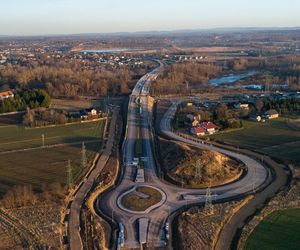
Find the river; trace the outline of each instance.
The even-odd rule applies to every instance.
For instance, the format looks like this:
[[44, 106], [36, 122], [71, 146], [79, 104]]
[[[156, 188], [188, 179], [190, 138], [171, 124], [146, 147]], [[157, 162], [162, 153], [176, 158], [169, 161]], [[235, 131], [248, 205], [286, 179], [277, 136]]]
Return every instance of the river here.
[[211, 79], [209, 82], [210, 85], [217, 86], [225, 84], [230, 84], [246, 78], [257, 74], [259, 72], [255, 71], [250, 71], [245, 73], [239, 74], [232, 74], [220, 77], [220, 78]]

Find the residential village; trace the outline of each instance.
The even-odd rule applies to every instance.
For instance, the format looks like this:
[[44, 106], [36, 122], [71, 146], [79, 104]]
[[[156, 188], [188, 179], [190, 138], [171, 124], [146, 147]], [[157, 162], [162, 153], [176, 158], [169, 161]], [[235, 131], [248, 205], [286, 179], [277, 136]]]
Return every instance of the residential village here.
[[0, 66], [15, 65], [25, 66], [34, 64], [39, 62], [42, 60], [49, 63], [56, 62], [75, 60], [84, 64], [86, 69], [94, 69], [100, 64], [109, 66], [114, 67], [120, 66], [124, 66], [136, 67], [143, 66], [144, 62], [141, 58], [134, 55], [127, 54], [119, 52], [117, 53], [108, 53], [100, 51], [83, 51], [69, 52], [67, 53], [60, 48], [56, 51], [52, 51], [50, 52], [45, 49], [39, 49], [31, 51], [26, 48], [15, 48], [10, 50], [0, 51]]
[[264, 103], [260, 98], [254, 103], [244, 103], [238, 102], [234, 103], [206, 102], [205, 103], [197, 101], [185, 102], [180, 105], [176, 113], [173, 123], [174, 127], [187, 132], [187, 131], [194, 136], [208, 136], [223, 131], [233, 129], [242, 128], [244, 119], [257, 122], [265, 122], [268, 120], [279, 118], [280, 114], [276, 109], [272, 108], [268, 110], [264, 109]]

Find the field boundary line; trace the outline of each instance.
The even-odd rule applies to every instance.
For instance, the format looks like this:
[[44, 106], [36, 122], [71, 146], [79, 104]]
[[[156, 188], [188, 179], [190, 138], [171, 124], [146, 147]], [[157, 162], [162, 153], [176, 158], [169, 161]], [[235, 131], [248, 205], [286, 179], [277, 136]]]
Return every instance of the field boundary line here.
[[70, 143], [52, 144], [53, 145], [44, 146], [34, 147], [30, 148], [20, 149], [13, 150], [0, 152], [0, 155], [8, 154], [12, 153], [21, 152], [31, 151], [41, 149], [46, 149], [58, 147], [62, 147], [66, 146], [82, 144], [83, 141], [86, 144], [97, 142], [102, 142], [103, 140], [104, 139], [99, 139], [97, 140], [86, 140]]
[[300, 140], [295, 140], [297, 141], [289, 142], [284, 143], [271, 146], [264, 147], [259, 150], [269, 149], [276, 148], [278, 147], [291, 145], [295, 144], [300, 143]]
[[99, 121], [106, 120], [109, 118], [107, 117], [103, 117], [99, 118], [85, 121], [75, 122], [68, 123], [62, 124], [56, 124], [44, 126], [32, 127], [25, 127], [26, 130], [31, 130], [47, 128], [63, 127], [66, 126], [77, 125], [85, 123], [91, 123]]

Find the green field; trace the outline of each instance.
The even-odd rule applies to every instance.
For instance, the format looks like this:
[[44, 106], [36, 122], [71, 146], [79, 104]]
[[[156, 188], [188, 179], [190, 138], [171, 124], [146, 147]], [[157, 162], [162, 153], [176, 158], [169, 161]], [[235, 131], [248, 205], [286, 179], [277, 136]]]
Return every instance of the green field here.
[[97, 122], [83, 123], [68, 125], [60, 125], [55, 127], [41, 128], [35, 128], [29, 129], [22, 126], [12, 126], [0, 128], [0, 152], [26, 148], [39, 147], [42, 145], [42, 135], [46, 136], [45, 137], [45, 145], [49, 145], [65, 143], [71, 143], [75, 142], [93, 140], [98, 139], [102, 137], [103, 130], [105, 122], [103, 121], [99, 121]]
[[291, 209], [287, 210], [279, 211], [274, 212], [261, 222], [255, 229], [250, 236], [247, 241], [244, 249], [247, 250], [296, 250], [300, 249], [300, 209]]
[[284, 118], [279, 118], [279, 119], [267, 121], [265, 123], [261, 123], [248, 121], [244, 121], [244, 129], [236, 131], [218, 134], [213, 135], [212, 138], [217, 140], [239, 146], [245, 148], [256, 150], [274, 157], [286, 160], [291, 160], [300, 161], [300, 153], [299, 149], [300, 145], [300, 131], [295, 130], [288, 127]]
[[[1, 139], [0, 146], [1, 157], [0, 170], [0, 197], [10, 188], [15, 185], [31, 185], [38, 190], [45, 184], [50, 184], [54, 182], [66, 183], [67, 179], [67, 170], [66, 168], [68, 160], [71, 160], [71, 164], [73, 169], [73, 176], [76, 182], [86, 173], [87, 168], [83, 169], [81, 166], [81, 156], [82, 142], [84, 142], [87, 150], [87, 157], [90, 162], [99, 150], [103, 135], [105, 120], [96, 122], [56, 127], [52, 128], [34, 129], [25, 129], [21, 127], [0, 128], [0, 135]], [[18, 151], [22, 148], [29, 148], [41, 146], [41, 133], [45, 133], [46, 145], [63, 143], [63, 145], [47, 148], [37, 148], [24, 151]], [[17, 152], [2, 153], [8, 150], [18, 150]]]

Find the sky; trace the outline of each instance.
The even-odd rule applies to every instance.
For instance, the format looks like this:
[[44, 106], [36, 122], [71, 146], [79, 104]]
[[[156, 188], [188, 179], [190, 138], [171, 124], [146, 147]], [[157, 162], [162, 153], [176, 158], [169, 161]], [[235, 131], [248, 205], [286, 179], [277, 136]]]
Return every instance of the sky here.
[[155, 31], [190, 29], [198, 29], [232, 27], [300, 27], [300, 0], [0, 0], [0, 6], [1, 10], [0, 19], [0, 35], [35, 35], [58, 34], [97, 33], [118, 32]]

